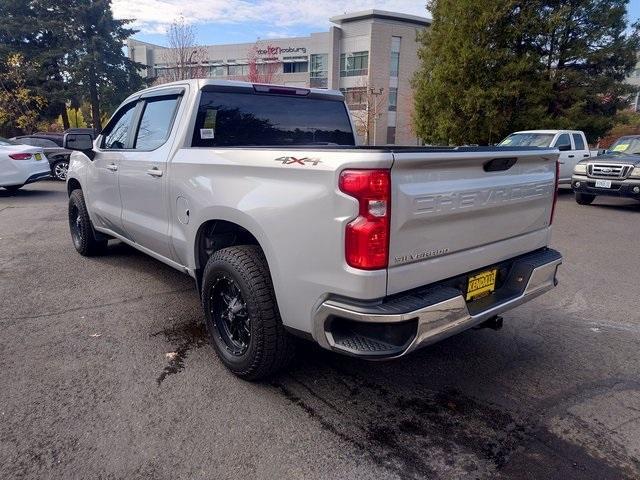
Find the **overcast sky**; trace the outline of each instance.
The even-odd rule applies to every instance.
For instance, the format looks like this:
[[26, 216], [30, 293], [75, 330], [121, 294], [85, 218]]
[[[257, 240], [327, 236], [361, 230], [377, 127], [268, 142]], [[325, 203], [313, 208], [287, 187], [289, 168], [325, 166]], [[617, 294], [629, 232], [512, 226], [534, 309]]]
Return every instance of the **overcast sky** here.
[[[424, 16], [429, 16], [425, 8], [426, 0], [133, 0], [113, 0], [113, 9], [117, 18], [127, 18], [136, 19], [134, 27], [140, 30], [136, 38], [154, 43], [165, 44], [166, 31], [172, 20], [182, 15], [187, 22], [194, 24], [198, 44], [217, 44], [253, 42], [259, 38], [264, 39], [307, 35], [312, 32], [326, 31], [330, 25], [329, 17], [345, 13], [374, 8]], [[629, 4], [629, 17], [637, 20], [640, 16], [640, 0], [632, 0]]]

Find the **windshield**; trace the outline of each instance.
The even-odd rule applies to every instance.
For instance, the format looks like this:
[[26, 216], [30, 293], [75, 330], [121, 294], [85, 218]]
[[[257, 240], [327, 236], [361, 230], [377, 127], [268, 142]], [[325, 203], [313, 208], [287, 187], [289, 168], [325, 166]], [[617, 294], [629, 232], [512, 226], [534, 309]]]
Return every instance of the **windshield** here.
[[7, 146], [14, 145], [18, 145], [18, 143], [2, 137], [0, 137], [0, 146]]
[[498, 146], [524, 146], [545, 147], [549, 147], [555, 135], [554, 134], [540, 133], [514, 133], [505, 138]]
[[628, 154], [640, 154], [640, 137], [621, 137], [609, 148], [609, 152], [621, 153]]

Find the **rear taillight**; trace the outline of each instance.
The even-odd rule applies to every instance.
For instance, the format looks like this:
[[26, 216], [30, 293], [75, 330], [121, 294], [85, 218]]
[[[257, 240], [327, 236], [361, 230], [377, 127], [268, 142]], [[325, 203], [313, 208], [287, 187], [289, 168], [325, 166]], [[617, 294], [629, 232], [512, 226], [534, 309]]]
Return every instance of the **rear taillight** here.
[[339, 181], [339, 187], [341, 191], [357, 199], [359, 203], [359, 216], [346, 226], [345, 257], [347, 264], [355, 268], [367, 270], [386, 268], [388, 264], [390, 213], [390, 171], [385, 169], [370, 170], [346, 170], [341, 173]]
[[13, 154], [9, 154], [9, 157], [14, 160], [27, 160], [31, 158], [32, 156], [32, 154], [28, 153], [15, 153]]
[[553, 223], [556, 205], [558, 197], [559, 183], [559, 161], [556, 161], [555, 168], [555, 177], [554, 190], [553, 203], [552, 205], [550, 218], [549, 225]]

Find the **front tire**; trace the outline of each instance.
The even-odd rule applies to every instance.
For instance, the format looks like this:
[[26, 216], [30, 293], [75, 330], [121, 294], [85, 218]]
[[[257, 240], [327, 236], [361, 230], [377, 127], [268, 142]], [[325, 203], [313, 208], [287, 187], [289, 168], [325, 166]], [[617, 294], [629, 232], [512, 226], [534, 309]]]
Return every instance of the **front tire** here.
[[8, 191], [13, 193], [18, 191], [23, 185], [14, 185], [10, 186], [6, 186], [2, 188], [4, 188]]
[[595, 195], [580, 193], [575, 192], [575, 196], [576, 202], [581, 205], [588, 205], [592, 204], [596, 197]]
[[87, 210], [82, 191], [76, 188], [71, 194], [69, 199], [68, 212], [70, 230], [72, 239], [74, 246], [79, 253], [84, 256], [93, 256], [101, 254], [106, 250], [108, 240], [100, 237], [95, 231], [92, 224]]
[[66, 181], [69, 164], [69, 160], [67, 159], [57, 160], [51, 167], [53, 177], [57, 180], [62, 181]]
[[246, 245], [221, 249], [213, 254], [207, 262], [203, 275], [202, 300], [208, 334], [215, 351], [226, 367], [236, 375], [247, 380], [258, 380], [269, 376], [286, 366], [293, 357], [294, 349], [294, 338], [284, 329], [280, 316], [266, 259], [260, 248], [254, 245]]

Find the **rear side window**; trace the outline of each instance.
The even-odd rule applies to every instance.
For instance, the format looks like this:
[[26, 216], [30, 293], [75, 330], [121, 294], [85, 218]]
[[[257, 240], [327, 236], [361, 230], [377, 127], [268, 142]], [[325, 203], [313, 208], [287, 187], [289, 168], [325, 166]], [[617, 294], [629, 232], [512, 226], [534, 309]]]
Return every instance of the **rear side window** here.
[[202, 92], [192, 143], [195, 147], [270, 146], [320, 145], [330, 144], [341, 145], [355, 145], [347, 110], [342, 102], [328, 99], [308, 98], [300, 96], [269, 95], [229, 92]]
[[123, 149], [127, 148], [127, 143], [129, 130], [133, 117], [136, 102], [132, 102], [121, 109], [112, 120], [105, 129], [102, 148], [107, 149]]
[[134, 146], [135, 149], [144, 150], [153, 150], [165, 143], [169, 135], [175, 112], [178, 101], [178, 97], [163, 97], [156, 99], [147, 101], [141, 119]]
[[582, 136], [579, 134], [573, 134], [573, 138], [575, 146], [575, 150], [583, 150], [585, 149], [585, 145]]

